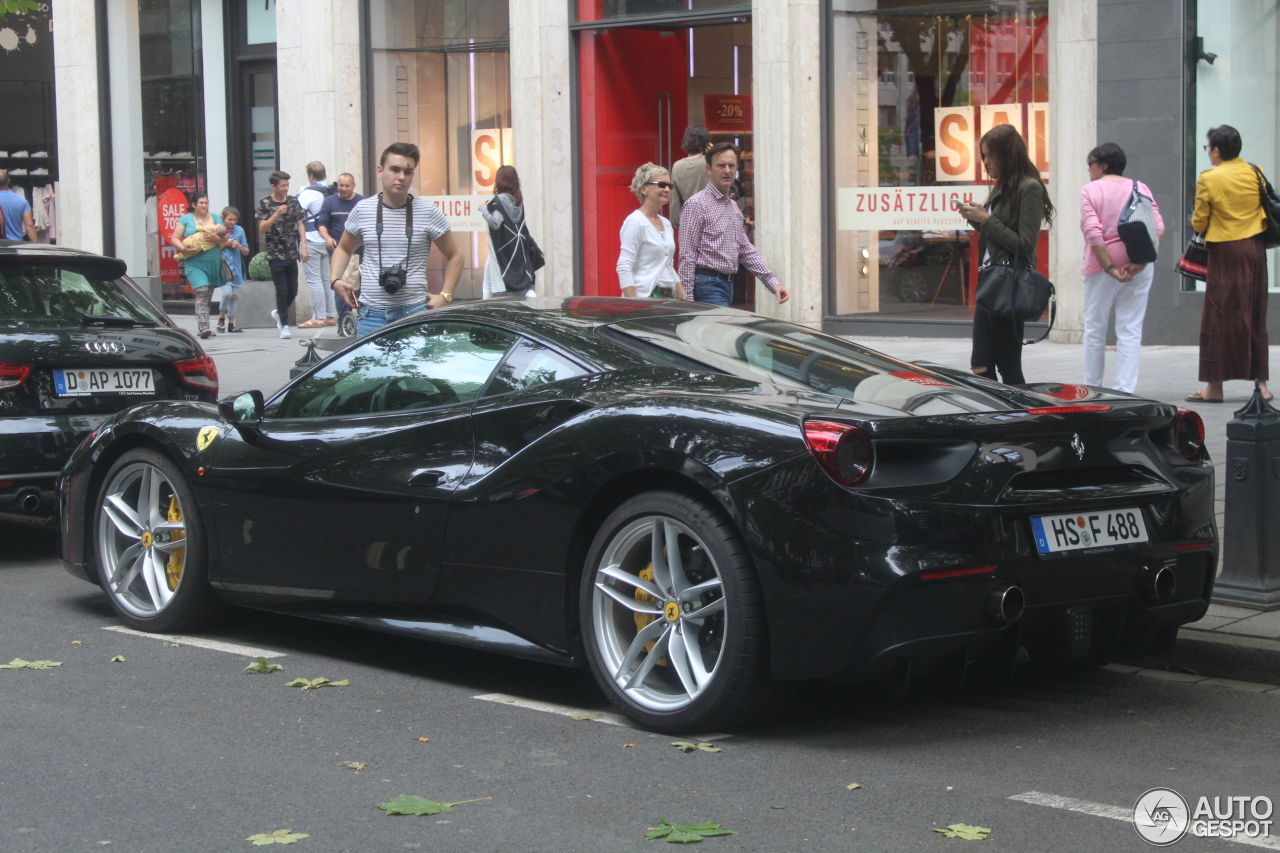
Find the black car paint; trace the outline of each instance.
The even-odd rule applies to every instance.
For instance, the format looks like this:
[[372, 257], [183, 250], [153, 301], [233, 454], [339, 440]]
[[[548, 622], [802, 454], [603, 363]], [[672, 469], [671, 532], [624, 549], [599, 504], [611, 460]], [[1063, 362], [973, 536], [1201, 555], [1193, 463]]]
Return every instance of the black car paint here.
[[[356, 419], [288, 434], [285, 420], [256, 429], [227, 424], [212, 406], [170, 403], [140, 407], [117, 416], [73, 457], [65, 470], [63, 558], [70, 572], [92, 580], [85, 547], [91, 524], [74, 504], [91, 498], [103, 466], [92, 462], [141, 441], [158, 441], [184, 465], [204, 512], [213, 514], [210, 578], [233, 601], [405, 633], [434, 614], [509, 632], [566, 659], [576, 658], [576, 591], [594, 527], [621, 498], [646, 488], [680, 488], [716, 502], [742, 533], [765, 586], [774, 671], [780, 678], [887, 678], [933, 669], [964, 670], [1002, 648], [1042, 660], [1080, 657], [1067, 639], [1078, 608], [1091, 606], [1107, 654], [1141, 652], [1206, 610], [1217, 552], [1211, 463], [1180, 457], [1167, 434], [1173, 407], [1089, 388], [1082, 401], [1108, 403], [1110, 412], [1030, 415], [1024, 407], [1054, 405], [1057, 385], [1009, 389], [976, 380], [973, 385], [1009, 401], [1004, 411], [924, 417], [855, 404], [841, 398], [727, 376], [656, 366], [594, 334], [595, 324], [653, 310], [696, 311], [704, 307], [596, 299], [587, 312], [538, 310], [525, 305], [457, 306], [432, 315], [491, 324], [522, 333], [597, 370], [586, 376], [476, 401], [470, 408], [471, 458], [412, 458], [433, 425], [398, 423], [395, 413], [369, 417], [382, 469], [374, 481], [360, 478], [371, 457]], [[940, 473], [932, 482], [887, 478], [856, 489], [837, 485], [816, 464], [803, 441], [801, 422], [812, 415], [861, 425], [907, 471], [916, 452]], [[1150, 544], [1045, 560], [1035, 552], [1027, 519], [1032, 515], [1130, 505], [1143, 507]], [[330, 550], [345, 549], [346, 569], [309, 578], [297, 539], [283, 538], [251, 562], [243, 538], [286, 515], [273, 508], [284, 494], [328, 506], [316, 529]], [[1022, 625], [996, 626], [984, 617], [982, 603], [993, 587], [1014, 582], [1025, 589], [1029, 607]], [[1144, 584], [1164, 564], [1176, 569], [1179, 590], [1171, 602], [1150, 602]], [[411, 543], [399, 529], [435, 501], [430, 530]], [[992, 565], [994, 574], [923, 581], [923, 572]], [[1058, 488], [1016, 490], [1021, 476], [1066, 477]], [[422, 491], [406, 482], [420, 470], [442, 471], [441, 483]], [[202, 451], [195, 447], [200, 429], [217, 425], [220, 437]], [[1115, 488], [1107, 478], [1132, 469], [1137, 481]], [[288, 387], [267, 402], [268, 414], [277, 408]], [[389, 556], [410, 547], [402, 569]], [[437, 409], [425, 419], [457, 423]], [[449, 499], [447, 520], [437, 511]]]

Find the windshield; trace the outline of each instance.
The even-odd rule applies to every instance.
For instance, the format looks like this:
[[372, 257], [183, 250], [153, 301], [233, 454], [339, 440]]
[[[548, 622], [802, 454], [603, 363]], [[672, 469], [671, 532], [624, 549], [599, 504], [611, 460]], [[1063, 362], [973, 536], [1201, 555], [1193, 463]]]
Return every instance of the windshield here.
[[85, 317], [122, 318], [140, 323], [167, 325], [163, 316], [136, 294], [134, 290], [117, 279], [102, 277], [90, 266], [53, 266], [45, 264], [0, 263], [0, 321], [7, 325], [42, 326], [81, 326]]
[[683, 315], [674, 317], [659, 316], [617, 323], [610, 327], [732, 375], [798, 386], [860, 402], [923, 415], [935, 415], [1008, 410], [1009, 403], [975, 388], [963, 386], [929, 369], [889, 357], [841, 339], [789, 323], [753, 317]]

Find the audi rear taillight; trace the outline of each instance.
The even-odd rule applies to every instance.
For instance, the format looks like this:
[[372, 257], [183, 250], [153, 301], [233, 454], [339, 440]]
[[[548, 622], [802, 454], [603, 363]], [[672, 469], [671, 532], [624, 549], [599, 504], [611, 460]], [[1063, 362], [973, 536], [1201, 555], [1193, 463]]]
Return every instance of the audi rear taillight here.
[[1204, 450], [1204, 439], [1205, 433], [1203, 421], [1197, 413], [1191, 410], [1178, 408], [1173, 424], [1173, 438], [1174, 446], [1181, 455], [1188, 459], [1195, 460], [1201, 458]]
[[1028, 414], [1037, 415], [1082, 413], [1091, 412], [1106, 412], [1111, 411], [1112, 406], [1103, 404], [1090, 404], [1088, 405], [1078, 405], [1056, 406], [1032, 408], [1027, 410]]
[[195, 358], [176, 362], [174, 366], [178, 370], [181, 381], [192, 388], [217, 394], [219, 385], [217, 369], [212, 358], [207, 355]]
[[0, 362], [0, 392], [16, 389], [24, 383], [33, 370], [33, 365], [10, 362]]
[[874, 452], [870, 439], [864, 430], [852, 425], [822, 420], [805, 420], [803, 427], [805, 441], [818, 464], [838, 483], [851, 487], [864, 480], [871, 472], [874, 462]]

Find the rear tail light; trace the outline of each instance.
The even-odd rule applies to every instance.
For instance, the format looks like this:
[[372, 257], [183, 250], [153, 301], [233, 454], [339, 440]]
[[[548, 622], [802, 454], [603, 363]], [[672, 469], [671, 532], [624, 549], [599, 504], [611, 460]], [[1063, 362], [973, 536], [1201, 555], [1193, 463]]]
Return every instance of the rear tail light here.
[[822, 420], [806, 420], [803, 426], [805, 441], [818, 464], [838, 483], [848, 486], [857, 484], [868, 476], [874, 464], [874, 451], [869, 438], [863, 430], [852, 425]]
[[0, 392], [16, 389], [22, 385], [33, 370], [33, 365], [10, 362], [0, 362]]
[[219, 387], [217, 370], [213, 360], [209, 355], [176, 362], [175, 366], [183, 383], [193, 388], [204, 391], [208, 391], [216, 395]]
[[1043, 407], [1028, 409], [1028, 414], [1037, 415], [1062, 414], [1097, 412], [1107, 412], [1111, 410], [1113, 406], [1102, 404], [1091, 404], [1087, 405], [1076, 405]]
[[1174, 445], [1178, 452], [1186, 458], [1193, 460], [1201, 458], [1204, 450], [1204, 439], [1205, 433], [1203, 421], [1197, 413], [1191, 410], [1178, 408], [1173, 424], [1173, 437]]

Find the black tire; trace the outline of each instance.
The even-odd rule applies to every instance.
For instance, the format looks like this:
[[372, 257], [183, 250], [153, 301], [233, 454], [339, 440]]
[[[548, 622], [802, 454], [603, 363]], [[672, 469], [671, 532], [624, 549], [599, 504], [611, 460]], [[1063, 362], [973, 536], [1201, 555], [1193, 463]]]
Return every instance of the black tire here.
[[[614, 707], [642, 727], [659, 732], [687, 734], [738, 725], [762, 713], [775, 710], [790, 692], [770, 675], [767, 621], [759, 580], [747, 550], [732, 523], [710, 504], [682, 494], [662, 491], [643, 494], [627, 501], [608, 517], [595, 536], [585, 564], [579, 599], [581, 634], [591, 671]], [[615, 561], [622, 553], [626, 561], [610, 562], [629, 573], [644, 562], [643, 528], [652, 518], [661, 522], [663, 531], [674, 530], [687, 589], [710, 584], [713, 575], [719, 578], [718, 590], [701, 594], [700, 605], [674, 597], [661, 605], [637, 587], [600, 573], [606, 556]], [[644, 670], [649, 651], [628, 663], [630, 653], [638, 648], [658, 649], [640, 642], [640, 632], [660, 628], [668, 649], [631, 690], [625, 690], [612, 675], [633, 676]], [[597, 587], [597, 581], [625, 597], [630, 588], [641, 603], [650, 602], [662, 615], [635, 615], [630, 604], [623, 605]], [[695, 693], [679, 686], [692, 665], [690, 642], [699, 655], [705, 678]], [[697, 618], [699, 608], [714, 604], [722, 615]], [[628, 650], [619, 664], [619, 652], [624, 644]], [[627, 618], [635, 619], [635, 630], [629, 629]], [[655, 573], [652, 586], [662, 588]], [[637, 576], [653, 569], [652, 561]], [[670, 533], [664, 533], [663, 542], [671, 542]]]
[[[138, 448], [124, 453], [110, 468], [94, 500], [91, 550], [99, 580], [117, 614], [133, 629], [150, 632], [170, 632], [192, 630], [208, 622], [220, 608], [220, 601], [208, 582], [208, 543], [204, 522], [192, 490], [180, 468], [166, 454], [147, 448]], [[132, 500], [135, 517], [140, 517], [139, 506], [152, 503], [143, 499], [144, 471], [155, 472], [161, 479], [156, 487], [157, 504], [168, 504], [169, 514], [159, 526], [144, 522], [145, 536], [132, 537], [123, 531], [105, 507], [113, 495], [128, 505]], [[156, 593], [147, 582], [147, 554], [155, 557], [152, 582], [166, 582], [167, 592]], [[125, 561], [126, 545], [137, 538], [140, 556], [133, 562]], [[118, 569], [117, 580], [122, 582], [129, 577], [131, 566], [140, 561], [132, 582], [113, 585], [112, 572]], [[161, 551], [172, 542], [161, 542], [162, 537], [182, 541], [182, 547]], [[179, 520], [174, 521], [171, 499], [176, 499]], [[115, 518], [121, 518], [117, 503], [110, 503]], [[174, 558], [180, 551], [181, 561], [175, 572]]]

